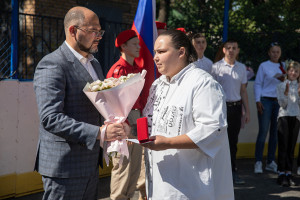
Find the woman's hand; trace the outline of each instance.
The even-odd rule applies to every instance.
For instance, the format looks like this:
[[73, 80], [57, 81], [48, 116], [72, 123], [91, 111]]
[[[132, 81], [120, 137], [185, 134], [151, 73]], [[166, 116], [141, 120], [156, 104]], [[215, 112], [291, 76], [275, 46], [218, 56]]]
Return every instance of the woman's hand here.
[[261, 102], [256, 102], [256, 105], [258, 113], [261, 114], [263, 113], [264, 108]]
[[157, 151], [169, 149], [170, 140], [171, 139], [160, 135], [156, 135], [158, 136], [153, 136], [149, 138], [154, 140], [153, 141], [146, 143], [142, 143], [141, 146], [148, 148], [152, 150], [156, 150]]
[[283, 82], [285, 80], [285, 76], [283, 75], [279, 77], [276, 78], [280, 81]]

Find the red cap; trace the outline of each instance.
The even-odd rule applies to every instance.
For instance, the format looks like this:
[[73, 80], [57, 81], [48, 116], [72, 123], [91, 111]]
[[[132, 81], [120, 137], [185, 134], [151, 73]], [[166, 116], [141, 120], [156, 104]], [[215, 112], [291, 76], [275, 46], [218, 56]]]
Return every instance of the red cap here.
[[177, 28], [176, 30], [182, 31], [183, 33], [187, 33], [186, 32], [185, 28]]
[[157, 21], [154, 23], [156, 23], [157, 29], [167, 29], [167, 27], [166, 23], [161, 22]]
[[115, 41], [115, 46], [118, 47], [119, 47], [130, 39], [131, 39], [135, 37], [137, 37], [137, 35], [135, 31], [133, 30], [124, 30], [126, 31], [122, 31], [121, 34], [120, 32]]

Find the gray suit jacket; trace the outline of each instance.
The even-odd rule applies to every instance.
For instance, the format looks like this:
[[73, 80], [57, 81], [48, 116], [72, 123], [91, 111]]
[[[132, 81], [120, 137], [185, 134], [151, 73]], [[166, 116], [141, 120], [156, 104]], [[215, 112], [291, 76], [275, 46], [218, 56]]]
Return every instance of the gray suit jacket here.
[[[59, 177], [63, 178], [72, 177], [84, 177], [92, 175], [102, 161], [102, 157], [100, 150], [99, 140], [96, 139], [99, 129], [103, 121], [99, 113], [82, 91], [87, 82], [93, 82], [93, 80], [87, 71], [66, 45], [64, 42], [58, 49], [44, 57], [39, 63], [36, 69], [34, 77], [34, 88], [36, 95], [37, 102], [40, 121], [40, 130], [38, 147], [35, 168], [41, 175], [52, 177]], [[91, 62], [100, 80], [104, 79], [101, 67], [98, 61], [94, 58]]]

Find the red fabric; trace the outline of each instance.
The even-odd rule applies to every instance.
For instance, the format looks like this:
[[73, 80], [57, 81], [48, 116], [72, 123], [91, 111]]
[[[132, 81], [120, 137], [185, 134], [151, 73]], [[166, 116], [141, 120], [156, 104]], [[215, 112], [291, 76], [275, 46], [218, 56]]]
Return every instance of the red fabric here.
[[186, 32], [185, 28], [178, 28], [175, 30], [179, 30], [183, 32], [183, 33], [187, 33]]
[[161, 22], [157, 21], [154, 23], [156, 23], [157, 29], [167, 29], [167, 27], [166, 23]]
[[[112, 66], [107, 74], [106, 78], [115, 77], [113, 78], [118, 78], [121, 76], [126, 76], [130, 73], [137, 73], [141, 72], [141, 70], [135, 62], [133, 66], [131, 65], [121, 57], [120, 58], [113, 66]], [[142, 110], [141, 97], [139, 96], [132, 109], [137, 109]]]
[[116, 47], [120, 47], [123, 43], [127, 42], [128, 40], [132, 38], [137, 37], [137, 35], [135, 31], [131, 30], [124, 30], [126, 31], [121, 31], [123, 32], [119, 33], [115, 41], [115, 45]]
[[[150, 51], [147, 47], [143, 39], [139, 33], [137, 32], [140, 43], [141, 48], [140, 51], [140, 57], [139, 57], [135, 59], [135, 63], [142, 69], [145, 69], [147, 72], [145, 79], [145, 84], [141, 94], [141, 104], [143, 109], [145, 105], [146, 105], [148, 96], [149, 95], [149, 91], [152, 84], [155, 79], [155, 74], [157, 70], [155, 66], [154, 68], [154, 62], [153, 57]], [[136, 30], [136, 28], [134, 24], [133, 25], [132, 29], [135, 30]]]
[[283, 67], [281, 63], [280, 66], [281, 67], [279, 67], [283, 74], [286, 74], [286, 72]]

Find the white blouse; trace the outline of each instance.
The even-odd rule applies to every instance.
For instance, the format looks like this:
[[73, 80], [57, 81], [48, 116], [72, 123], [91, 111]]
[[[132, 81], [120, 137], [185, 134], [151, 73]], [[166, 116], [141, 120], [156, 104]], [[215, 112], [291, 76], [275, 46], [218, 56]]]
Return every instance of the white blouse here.
[[[294, 81], [285, 80], [284, 82], [280, 83], [277, 87], [277, 94], [278, 102], [280, 106], [278, 117], [289, 116], [296, 116], [300, 121], [300, 108], [299, 110], [300, 103], [300, 99], [298, 93], [298, 89], [299, 85], [297, 81], [296, 80]], [[289, 91], [287, 97], [284, 93], [286, 87], [286, 83], [288, 82], [290, 83], [289, 87]]]
[[[280, 64], [278, 63], [274, 63], [269, 60], [262, 63], [260, 65], [257, 72], [255, 81], [254, 86], [255, 102], [260, 102], [261, 97], [272, 97], [276, 98], [276, 88], [279, 83], [282, 83], [276, 77], [275, 79], [275, 75], [278, 74], [282, 73], [280, 69]], [[284, 67], [284, 63], [282, 63], [283, 65]]]
[[149, 200], [183, 200], [187, 199], [194, 200], [202, 199], [209, 200], [230, 200], [234, 199], [232, 177], [229, 148], [227, 132], [226, 109], [225, 97], [222, 87], [206, 72], [200, 69], [196, 68], [195, 64], [190, 64], [173, 77], [169, 82], [164, 74], [153, 83], [149, 93], [148, 101], [142, 114], [148, 118], [149, 128], [149, 132], [152, 136], [157, 135], [162, 135], [166, 137], [173, 137], [185, 134], [200, 148], [196, 149], [171, 149], [160, 151], [145, 150], [147, 195]]

